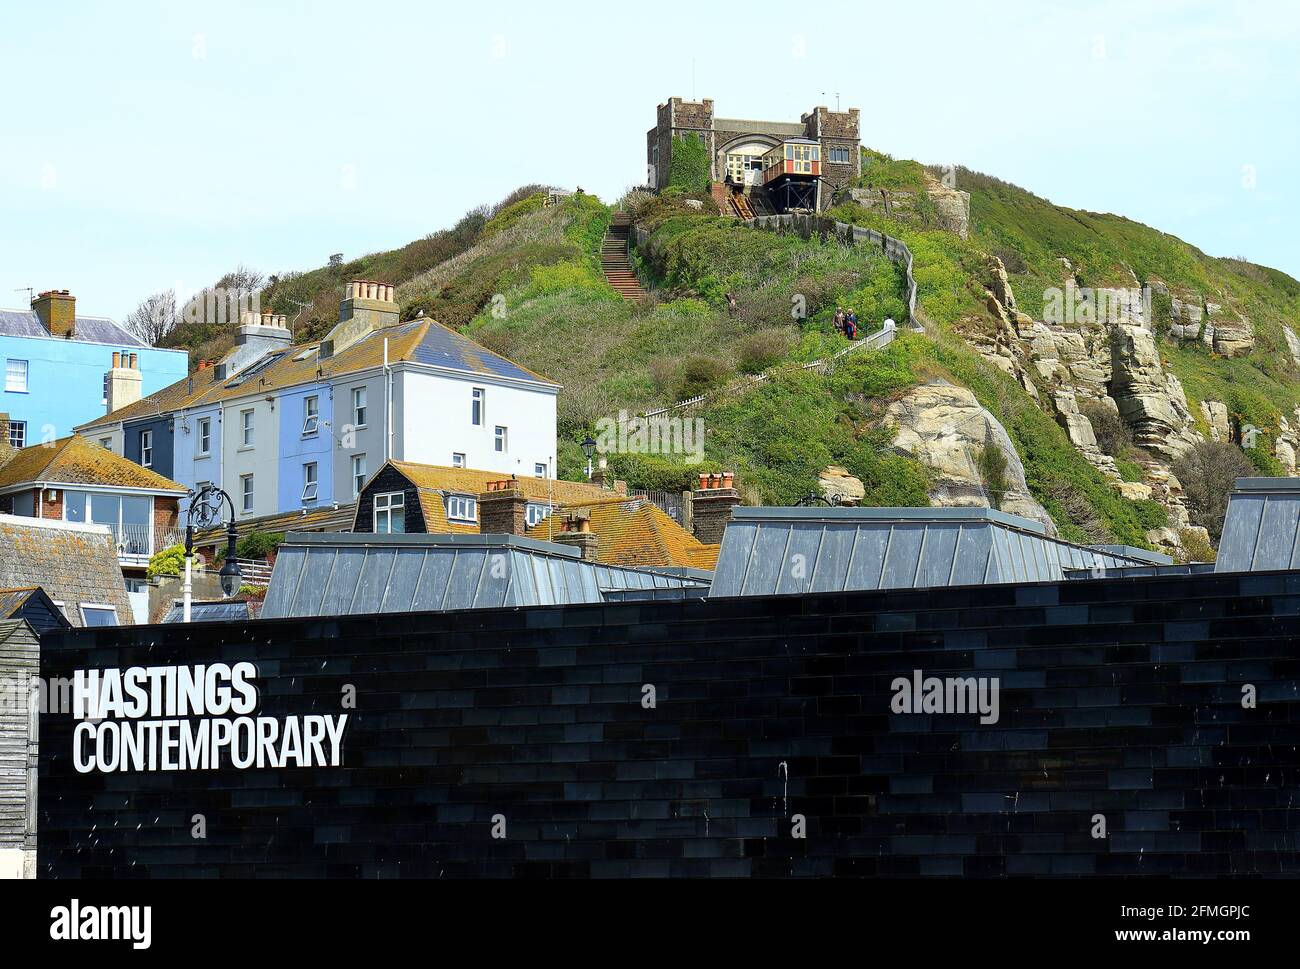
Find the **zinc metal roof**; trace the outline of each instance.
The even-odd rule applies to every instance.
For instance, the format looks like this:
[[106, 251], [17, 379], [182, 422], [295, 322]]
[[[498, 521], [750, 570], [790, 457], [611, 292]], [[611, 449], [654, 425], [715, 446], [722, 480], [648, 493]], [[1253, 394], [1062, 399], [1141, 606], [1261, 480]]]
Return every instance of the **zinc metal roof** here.
[[291, 534], [279, 550], [261, 618], [388, 614], [603, 602], [605, 591], [685, 588], [708, 589], [708, 573], [687, 569], [629, 569], [584, 562], [576, 549], [517, 536], [331, 534]]
[[1238, 480], [1229, 500], [1216, 568], [1218, 572], [1284, 571], [1300, 568], [1300, 478], [1250, 478]]
[[736, 508], [725, 534], [710, 597], [763, 596], [846, 591], [1062, 581], [1068, 569], [1099, 570], [1151, 564], [1133, 557], [1077, 545], [1049, 537], [1041, 524], [997, 511], [978, 508], [893, 509], [858, 509]]

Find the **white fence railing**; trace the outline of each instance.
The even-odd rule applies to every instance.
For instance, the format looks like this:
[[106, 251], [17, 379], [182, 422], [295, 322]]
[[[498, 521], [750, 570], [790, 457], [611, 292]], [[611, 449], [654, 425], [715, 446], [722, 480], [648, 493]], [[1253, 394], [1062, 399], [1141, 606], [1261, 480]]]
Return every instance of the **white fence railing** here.
[[184, 542], [184, 532], [176, 528], [156, 528], [150, 525], [136, 524], [115, 525], [109, 524], [109, 529], [120, 559], [131, 561], [148, 559], [159, 551]]
[[[785, 214], [757, 217], [740, 223], [752, 228], [779, 233], [793, 231], [808, 239], [817, 234], [828, 239], [833, 237], [849, 245], [864, 243], [880, 247], [889, 259], [904, 268], [907, 287], [908, 324], [915, 331], [923, 330], [917, 319], [917, 285], [913, 273], [914, 256], [905, 243], [872, 229], [848, 224], [818, 216]], [[806, 364], [782, 367], [730, 383], [726, 387], [644, 414], [648, 420], [700, 405], [710, 399], [728, 395], [768, 381], [773, 375], [795, 369], [815, 371], [823, 375], [833, 374], [845, 356], [864, 350], [878, 350], [889, 346], [897, 337], [897, 329], [890, 327], [876, 332], [826, 358]], [[634, 232], [638, 247], [648, 246], [651, 233], [638, 225]]]

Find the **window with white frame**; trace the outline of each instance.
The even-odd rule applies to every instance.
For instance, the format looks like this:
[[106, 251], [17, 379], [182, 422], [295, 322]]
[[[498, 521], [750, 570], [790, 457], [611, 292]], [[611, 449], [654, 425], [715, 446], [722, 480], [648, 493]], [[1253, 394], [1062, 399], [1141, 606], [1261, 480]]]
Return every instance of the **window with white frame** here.
[[471, 420], [472, 426], [483, 426], [484, 421], [485, 391], [483, 388], [472, 388]]
[[208, 456], [211, 452], [211, 438], [212, 422], [211, 418], [200, 418], [197, 422], [197, 442], [198, 440], [197, 452], [198, 456]]
[[9, 443], [11, 447], [19, 449], [26, 447], [27, 429], [26, 421], [11, 421], [9, 428]]
[[534, 475], [538, 478], [544, 478], [548, 477], [548, 468], [547, 464], [541, 463], [535, 463], [534, 468]]
[[302, 436], [311, 436], [318, 434], [320, 421], [319, 416], [319, 396], [314, 395], [304, 398], [304, 419]]
[[83, 603], [79, 606], [84, 627], [99, 627], [116, 626], [118, 621], [115, 607], [110, 605], [102, 605]]
[[463, 453], [453, 453], [452, 458], [452, 466], [455, 468], [466, 468], [466, 455]]
[[526, 522], [527, 526], [531, 527], [550, 517], [552, 510], [551, 506], [546, 504], [529, 503], [526, 508]]
[[362, 428], [367, 426], [367, 388], [363, 386], [352, 389], [353, 423], [355, 427]]
[[102, 379], [102, 396], [103, 398], [101, 402], [103, 405], [107, 405], [108, 401], [108, 385], [109, 381], [107, 372], [105, 373]]
[[28, 393], [28, 360], [8, 359], [6, 363], [5, 390], [10, 392]]
[[153, 430], [142, 430], [140, 433], [140, 462], [143, 467], [148, 468], [152, 467], [153, 447]]
[[445, 500], [446, 515], [449, 521], [461, 523], [474, 523], [478, 521], [477, 508], [477, 499], [471, 496], [463, 495], [448, 495]]
[[108, 438], [101, 438], [99, 442], [101, 447], [111, 452], [112, 450], [112, 437]]
[[354, 455], [351, 460], [351, 466], [353, 489], [353, 498], [359, 497], [365, 485], [367, 476], [367, 457], [364, 453], [359, 455]]
[[399, 534], [405, 532], [404, 505], [404, 492], [374, 495], [373, 504], [373, 531], [377, 534]]
[[246, 448], [250, 448], [254, 446], [254, 433], [255, 427], [254, 423], [255, 413], [253, 409], [241, 410], [241, 447]]
[[242, 501], [241, 508], [243, 513], [251, 513], [254, 508], [254, 501], [255, 497], [254, 486], [254, 474], [248, 474], [240, 476]]
[[508, 448], [508, 432], [506, 427], [498, 425], [495, 429], [495, 451], [501, 453], [507, 452]]
[[319, 492], [318, 467], [318, 462], [311, 462], [303, 464], [303, 484], [302, 499], [304, 503], [317, 501]]
[[833, 164], [849, 164], [851, 160], [851, 149], [846, 146], [829, 146], [829, 161]]

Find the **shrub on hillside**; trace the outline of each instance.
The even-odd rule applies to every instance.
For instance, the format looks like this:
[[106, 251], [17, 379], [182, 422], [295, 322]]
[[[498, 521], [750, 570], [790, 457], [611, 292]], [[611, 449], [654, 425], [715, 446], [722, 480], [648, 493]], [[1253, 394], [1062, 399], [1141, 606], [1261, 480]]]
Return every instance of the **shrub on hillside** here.
[[1096, 401], [1089, 401], [1080, 406], [1080, 412], [1089, 420], [1101, 451], [1119, 460], [1131, 461], [1136, 451], [1131, 431], [1115, 409]]
[[725, 382], [731, 374], [731, 368], [727, 362], [717, 357], [705, 355], [697, 355], [688, 358], [682, 366], [680, 379], [676, 393], [679, 400], [687, 400], [707, 393]]
[[1181, 529], [1179, 533], [1182, 560], [1187, 563], [1212, 563], [1216, 561], [1217, 554], [1209, 542], [1199, 530]]
[[741, 372], [749, 374], [761, 373], [786, 359], [793, 344], [792, 336], [788, 330], [777, 328], [767, 328], [752, 332], [742, 337], [737, 346], [737, 366]]
[[1229, 496], [1238, 478], [1253, 476], [1256, 472], [1254, 465], [1239, 448], [1232, 444], [1213, 442], [1202, 442], [1174, 463], [1173, 472], [1184, 487], [1191, 522], [1207, 529], [1213, 541], [1218, 542], [1221, 536]]

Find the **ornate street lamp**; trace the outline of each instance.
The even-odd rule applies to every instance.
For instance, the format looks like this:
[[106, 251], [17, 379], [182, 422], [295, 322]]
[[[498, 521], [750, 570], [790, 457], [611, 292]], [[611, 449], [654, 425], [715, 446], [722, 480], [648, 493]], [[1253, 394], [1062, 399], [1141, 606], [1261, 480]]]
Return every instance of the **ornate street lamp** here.
[[210, 529], [222, 520], [223, 500], [230, 513], [227, 523], [227, 549], [224, 563], [219, 573], [222, 589], [227, 597], [233, 597], [242, 585], [242, 574], [236, 558], [237, 535], [233, 502], [225, 491], [212, 485], [207, 485], [191, 498], [187, 514], [185, 549], [185, 573], [183, 591], [183, 623], [191, 623], [192, 587], [192, 566], [195, 529]]
[[591, 481], [594, 475], [593, 458], [597, 448], [598, 444], [590, 435], [582, 442], [581, 446], [587, 459], [586, 473], [588, 481]]

